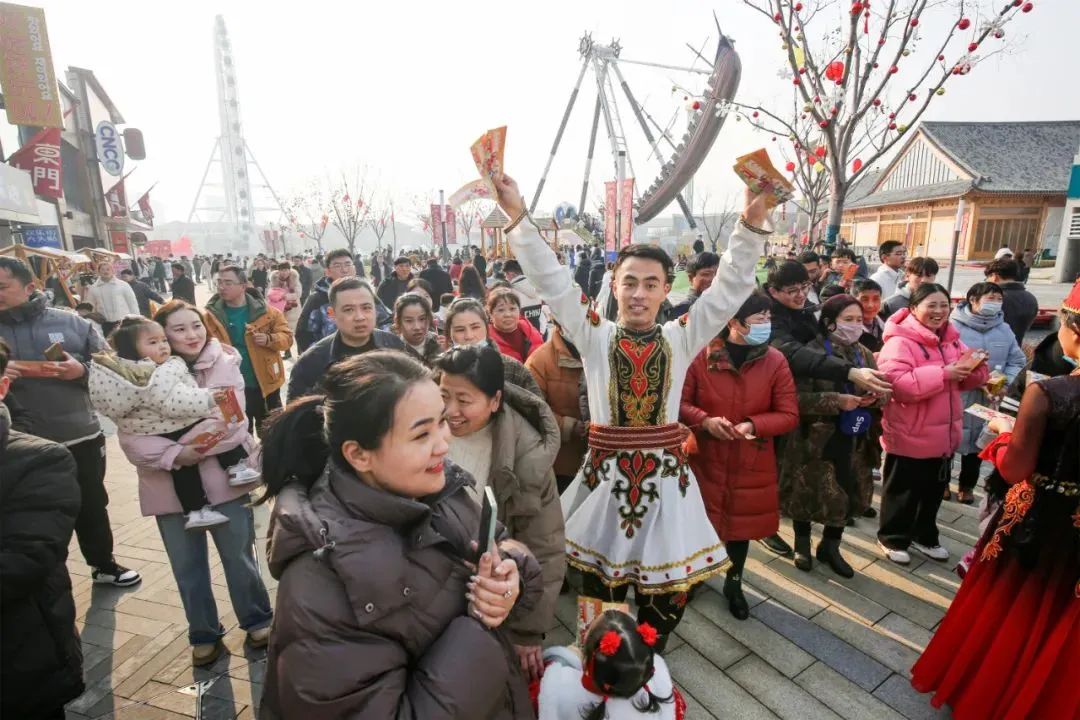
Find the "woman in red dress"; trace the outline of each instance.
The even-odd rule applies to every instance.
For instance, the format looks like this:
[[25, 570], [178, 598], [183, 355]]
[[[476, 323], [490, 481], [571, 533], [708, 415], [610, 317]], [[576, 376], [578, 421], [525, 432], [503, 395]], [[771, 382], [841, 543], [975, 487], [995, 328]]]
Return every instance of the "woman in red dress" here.
[[[1009, 421], [992, 420], [990, 428], [1001, 433], [980, 455], [993, 463], [1010, 488], [1002, 506], [976, 551], [977, 557], [931, 643], [913, 669], [912, 685], [921, 692], [934, 692], [934, 706], [951, 705], [955, 719], [1080, 718], [1080, 460], [1080, 368], [1068, 375], [1042, 380], [1027, 387], [1014, 427]], [[1080, 357], [1080, 281], [1063, 304], [1058, 336], [1066, 362], [1075, 367]]]

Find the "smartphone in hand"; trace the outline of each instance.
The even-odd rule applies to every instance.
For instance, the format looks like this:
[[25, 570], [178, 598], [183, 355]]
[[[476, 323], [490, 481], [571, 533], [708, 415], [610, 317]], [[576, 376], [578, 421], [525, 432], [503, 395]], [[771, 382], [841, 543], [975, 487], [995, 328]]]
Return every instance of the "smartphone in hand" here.
[[65, 358], [65, 353], [61, 342], [55, 342], [44, 350], [43, 354], [46, 360], [53, 362], [62, 362]]
[[492, 487], [488, 486], [483, 490], [480, 522], [477, 535], [477, 548], [476, 557], [477, 563], [482, 554], [492, 549], [494, 542], [497, 517], [497, 505]]

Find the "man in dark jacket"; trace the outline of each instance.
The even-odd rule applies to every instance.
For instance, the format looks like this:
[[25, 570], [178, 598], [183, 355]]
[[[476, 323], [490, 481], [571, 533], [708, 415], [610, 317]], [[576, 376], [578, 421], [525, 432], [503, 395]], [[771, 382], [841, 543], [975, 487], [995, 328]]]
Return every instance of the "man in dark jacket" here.
[[2, 402], [12, 382], [4, 374], [8, 366], [8, 347], [0, 340], [0, 634], [4, 641], [0, 645], [0, 716], [14, 718], [64, 718], [63, 705], [83, 693], [82, 650], [75, 624], [75, 609], [70, 578], [66, 566], [67, 552], [80, 506], [80, 491], [76, 476], [76, 464], [70, 453], [60, 444], [11, 430], [9, 412]]
[[[74, 313], [49, 307], [45, 295], [35, 290], [31, 271], [24, 263], [12, 257], [0, 257], [0, 336], [12, 350], [6, 374], [11, 380], [12, 390], [26, 411], [18, 420], [15, 428], [64, 445], [75, 459], [78, 483], [81, 490], [81, 505], [75, 528], [81, 550], [94, 582], [126, 587], [142, 581], [139, 573], [116, 563], [113, 555], [114, 541], [107, 509], [108, 497], [104, 484], [106, 472], [105, 439], [89, 398], [86, 379], [92, 354], [106, 349], [105, 341], [93, 324]], [[65, 355], [62, 361], [44, 362], [44, 350], [59, 342]]]
[[163, 298], [147, 284], [141, 281], [136, 279], [134, 272], [130, 269], [124, 268], [120, 274], [122, 280], [130, 285], [135, 295], [141, 315], [148, 318], [151, 316], [150, 309], [150, 301], [152, 300], [160, 305], [164, 303]]
[[196, 305], [194, 281], [186, 274], [184, 266], [180, 263], [173, 263], [171, 267], [173, 279], [171, 288], [172, 298], [182, 300], [192, 305]]
[[378, 287], [378, 299], [388, 307], [393, 308], [398, 297], [407, 291], [409, 282], [414, 278], [411, 272], [411, 261], [406, 257], [400, 256], [394, 260], [393, 273], [386, 278]]
[[1034, 322], [1039, 310], [1038, 300], [1031, 292], [1027, 291], [1020, 279], [1020, 268], [1015, 260], [1010, 257], [994, 261], [985, 268], [984, 273], [987, 281], [998, 284], [1003, 292], [1003, 310], [1005, 322], [1012, 329], [1018, 345], [1022, 346], [1024, 337]]
[[600, 292], [606, 270], [606, 264], [601, 249], [598, 247], [594, 248], [589, 271], [588, 290], [587, 294], [591, 299], [595, 300]]
[[420, 278], [425, 280], [432, 285], [433, 294], [432, 299], [436, 301], [444, 294], [449, 293], [453, 293], [453, 283], [448, 272], [439, 265], [437, 259], [433, 257], [428, 259], [426, 268], [419, 273]]
[[292, 265], [297, 271], [301, 285], [301, 295], [300, 302], [304, 303], [309, 295], [313, 284], [313, 276], [311, 268], [304, 262], [302, 255], [294, 255], [292, 259]]
[[296, 325], [295, 334], [298, 350], [302, 355], [310, 346], [333, 332], [332, 320], [327, 324], [328, 293], [331, 283], [345, 277], [352, 277], [356, 275], [356, 269], [351, 253], [346, 249], [340, 248], [328, 252], [325, 257], [325, 275], [314, 283], [312, 291], [303, 305]]
[[344, 358], [374, 350], [385, 349], [405, 350], [405, 346], [401, 339], [391, 333], [376, 329], [376, 307], [378, 301], [372, 288], [365, 280], [354, 277], [338, 281], [329, 290], [330, 309], [337, 328], [334, 333], [318, 341], [303, 353], [292, 370], [288, 386], [288, 396], [290, 400], [315, 392], [327, 369]]
[[156, 289], [160, 292], [167, 292], [166, 281], [166, 271], [164, 262], [159, 258], [155, 257], [153, 260], [153, 267], [151, 277]]
[[671, 316], [677, 318], [687, 313], [703, 292], [710, 287], [716, 274], [720, 260], [718, 254], [711, 252], [701, 252], [691, 258], [686, 265], [686, 272], [690, 282], [691, 288], [686, 298], [671, 309]]
[[477, 249], [473, 257], [473, 265], [481, 275], [481, 279], [486, 282], [487, 278], [487, 263], [486, 259], [479, 249]]
[[577, 265], [574, 276], [575, 282], [580, 288], [582, 293], [587, 295], [589, 290], [589, 277], [591, 264], [587, 252], [583, 251], [579, 255]]

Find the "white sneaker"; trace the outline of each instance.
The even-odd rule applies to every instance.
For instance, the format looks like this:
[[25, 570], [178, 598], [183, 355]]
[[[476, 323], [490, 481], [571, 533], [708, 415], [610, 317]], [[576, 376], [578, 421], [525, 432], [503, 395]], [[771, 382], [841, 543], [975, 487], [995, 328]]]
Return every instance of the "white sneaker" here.
[[948, 550], [939, 545], [931, 546], [927, 546], [916, 542], [912, 542], [911, 547], [925, 556], [936, 561], [943, 561], [948, 560], [949, 556]]
[[248, 485], [261, 479], [261, 472], [242, 463], [228, 468], [228, 484], [233, 487]]
[[885, 557], [896, 564], [905, 565], [909, 564], [911, 560], [909, 553], [907, 551], [888, 548], [879, 541], [878, 545]]
[[229, 522], [229, 518], [223, 514], [213, 509], [209, 505], [201, 509], [186, 514], [185, 530], [190, 530], [207, 528]]

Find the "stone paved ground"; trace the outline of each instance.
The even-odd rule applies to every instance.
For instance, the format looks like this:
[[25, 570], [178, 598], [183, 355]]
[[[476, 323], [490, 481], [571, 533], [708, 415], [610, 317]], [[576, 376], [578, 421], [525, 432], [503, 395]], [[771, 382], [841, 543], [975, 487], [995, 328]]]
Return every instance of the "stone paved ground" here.
[[[909, 687], [910, 668], [939, 623], [959, 583], [950, 566], [916, 558], [904, 569], [879, 558], [874, 541], [875, 521], [862, 520], [845, 534], [843, 550], [858, 574], [847, 582], [816, 565], [810, 574], [752, 544], [746, 572], [747, 595], [752, 605], [751, 618], [742, 622], [732, 618], [719, 591], [723, 579], [712, 582], [692, 603], [665, 656], [691, 707], [690, 718], [754, 718], [899, 720], [947, 717]], [[126, 590], [91, 585], [87, 568], [73, 542], [69, 562], [85, 656], [87, 692], [68, 706], [68, 720], [91, 718], [155, 720], [254, 718], [261, 693], [265, 654], [247, 649], [231, 608], [219, 560], [212, 554], [213, 588], [227, 633], [228, 654], [206, 670], [192, 670], [183, 611], [154, 520], [139, 516], [136, 474], [110, 439], [108, 484], [117, 560], [142, 572], [142, 585]], [[947, 502], [941, 510], [942, 542], [956, 558], [976, 541], [976, 510]], [[569, 643], [574, 620], [574, 598], [562, 597], [556, 625], [548, 636], [551, 643]], [[263, 555], [267, 509], [258, 508], [259, 552]], [[266, 575], [273, 596], [276, 583]], [[790, 526], [781, 531], [791, 540]]]

